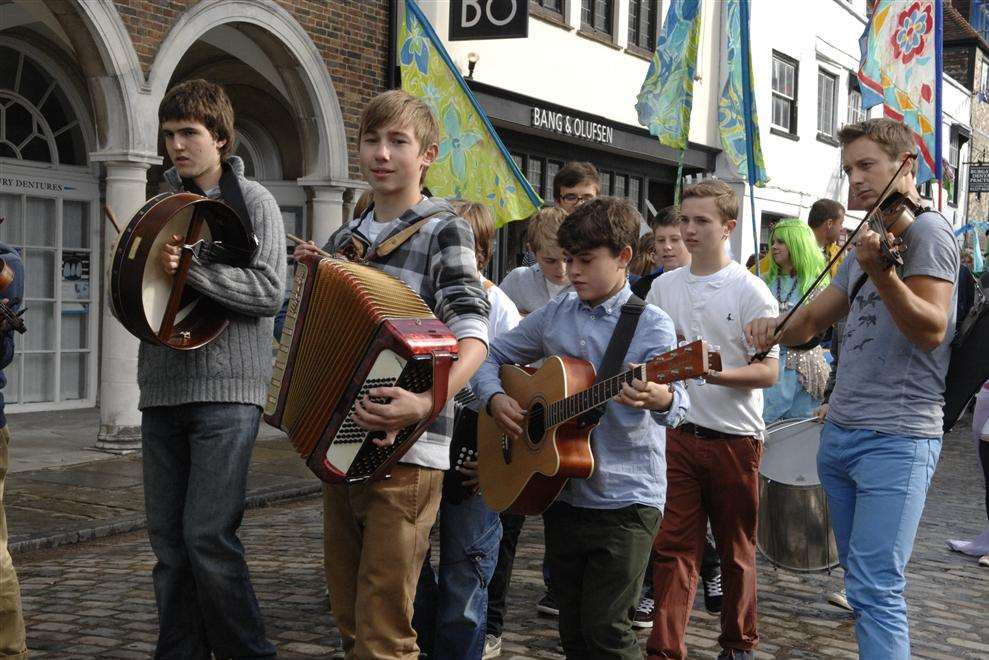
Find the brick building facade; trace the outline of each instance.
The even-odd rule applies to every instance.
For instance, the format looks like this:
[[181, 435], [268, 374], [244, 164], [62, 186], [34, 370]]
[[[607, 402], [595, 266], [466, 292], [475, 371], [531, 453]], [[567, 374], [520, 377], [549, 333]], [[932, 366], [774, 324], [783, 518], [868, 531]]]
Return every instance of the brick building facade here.
[[125, 222], [158, 187], [162, 169], [168, 166], [158, 137], [157, 108], [166, 90], [182, 80], [200, 77], [225, 85], [237, 115], [238, 155], [244, 159], [248, 174], [270, 189], [280, 205], [287, 231], [322, 241], [348, 215], [352, 200], [361, 189], [355, 152], [358, 117], [369, 98], [386, 88], [390, 33], [388, 0], [0, 0], [0, 117], [5, 129], [0, 140], [0, 215], [8, 219], [0, 228], [0, 239], [21, 250], [27, 271], [27, 322], [33, 331], [17, 339], [17, 358], [6, 371], [10, 382], [4, 392], [10, 412], [100, 405], [101, 413], [100, 443], [107, 448], [130, 448], [139, 440], [136, 377], [136, 342], [109, 313], [102, 276], [117, 234], [104, 220], [104, 204]]

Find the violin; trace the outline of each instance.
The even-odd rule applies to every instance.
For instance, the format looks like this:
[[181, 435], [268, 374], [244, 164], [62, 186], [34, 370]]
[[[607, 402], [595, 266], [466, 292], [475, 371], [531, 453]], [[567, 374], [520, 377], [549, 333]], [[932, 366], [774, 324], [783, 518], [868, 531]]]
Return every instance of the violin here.
[[[8, 304], [0, 301], [0, 318], [7, 321], [12, 328], [23, 334], [27, 331], [22, 316], [25, 310], [14, 312]], [[5, 292], [14, 280], [14, 272], [4, 260], [0, 257], [0, 292]], [[12, 304], [18, 304], [20, 300], [13, 300]]]
[[902, 247], [889, 240], [889, 235], [893, 236], [894, 240], [900, 237], [906, 230], [925, 209], [903, 193], [895, 192], [886, 197], [868, 213], [866, 219], [871, 230], [877, 233], [880, 238], [880, 245], [887, 268], [904, 266], [901, 254]]

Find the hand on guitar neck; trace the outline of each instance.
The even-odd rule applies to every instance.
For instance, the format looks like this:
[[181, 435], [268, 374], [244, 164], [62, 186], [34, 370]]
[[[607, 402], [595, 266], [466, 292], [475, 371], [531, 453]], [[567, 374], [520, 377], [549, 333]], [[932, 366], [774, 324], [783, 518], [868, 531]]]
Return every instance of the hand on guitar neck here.
[[[662, 412], [668, 410], [673, 401], [673, 390], [670, 385], [640, 380], [636, 378], [629, 383], [622, 383], [620, 392], [612, 399], [616, 402], [633, 408], [653, 410]], [[503, 393], [494, 395], [490, 402], [491, 415], [501, 430], [514, 440], [522, 434], [521, 426], [526, 414], [517, 401]], [[629, 365], [632, 370], [643, 365]]]

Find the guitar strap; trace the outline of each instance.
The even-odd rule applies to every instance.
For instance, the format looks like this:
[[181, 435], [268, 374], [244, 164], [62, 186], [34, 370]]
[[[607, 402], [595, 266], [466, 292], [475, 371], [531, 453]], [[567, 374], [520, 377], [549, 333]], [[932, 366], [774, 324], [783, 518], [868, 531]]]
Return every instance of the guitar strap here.
[[[624, 359], [636, 330], [642, 312], [646, 303], [633, 293], [621, 309], [620, 316], [598, 368], [595, 383], [619, 374], [624, 364]], [[589, 410], [580, 417], [578, 424], [582, 427], [596, 424], [605, 413], [606, 404], [595, 407]]]

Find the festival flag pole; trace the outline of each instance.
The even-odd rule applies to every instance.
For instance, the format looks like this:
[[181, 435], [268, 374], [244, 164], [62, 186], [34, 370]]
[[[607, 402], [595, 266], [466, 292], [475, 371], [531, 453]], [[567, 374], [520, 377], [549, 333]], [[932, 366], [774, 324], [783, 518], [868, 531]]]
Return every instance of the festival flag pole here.
[[750, 209], [754, 241], [755, 259], [755, 275], [761, 278], [759, 232], [759, 223], [756, 215], [755, 202], [756, 168], [754, 149], [754, 136], [755, 128], [752, 121], [754, 114], [751, 71], [751, 57], [749, 41], [749, 0], [740, 0], [739, 5], [740, 34], [741, 38], [742, 84], [743, 105], [745, 112], [746, 156]]
[[936, 163], [936, 177], [938, 181], [938, 211], [942, 213], [943, 183], [943, 164], [942, 151], [943, 145], [942, 106], [943, 98], [942, 94], [943, 74], [943, 9], [942, 2], [934, 2], [935, 18], [935, 111], [935, 141]]

